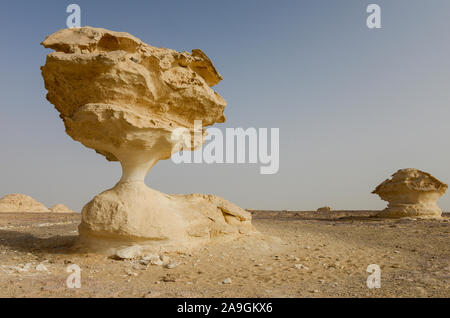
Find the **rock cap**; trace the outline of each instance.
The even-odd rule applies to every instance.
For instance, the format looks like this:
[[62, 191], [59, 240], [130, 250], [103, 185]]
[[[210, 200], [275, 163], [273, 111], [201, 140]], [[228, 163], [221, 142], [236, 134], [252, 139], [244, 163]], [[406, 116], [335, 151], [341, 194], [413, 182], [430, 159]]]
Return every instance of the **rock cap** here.
[[393, 174], [391, 179], [387, 179], [375, 188], [376, 189], [371, 193], [381, 195], [386, 192], [394, 191], [400, 187], [405, 187], [413, 191], [422, 192], [426, 192], [435, 191], [443, 195], [446, 191], [448, 189], [448, 185], [440, 181], [429, 173], [417, 169], [411, 168], [399, 169], [395, 174]]

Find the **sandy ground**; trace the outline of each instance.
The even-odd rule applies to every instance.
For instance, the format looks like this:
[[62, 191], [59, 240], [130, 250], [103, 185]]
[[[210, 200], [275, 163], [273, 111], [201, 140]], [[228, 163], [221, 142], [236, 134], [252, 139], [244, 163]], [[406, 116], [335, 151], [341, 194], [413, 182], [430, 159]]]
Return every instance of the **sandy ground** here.
[[[162, 266], [140, 264], [138, 260], [116, 260], [98, 255], [85, 255], [70, 253], [70, 247], [77, 238], [77, 226], [80, 221], [80, 214], [64, 214], [0, 213], [0, 297], [450, 297], [450, 225], [448, 216], [443, 220], [382, 220], [371, 217], [374, 213], [369, 211], [320, 213], [312, 212], [273, 212], [255, 211], [253, 224], [263, 234], [263, 238], [246, 238], [219, 244], [212, 244], [189, 254], [166, 254], [177, 267], [169, 269]], [[81, 267], [81, 289], [68, 289], [65, 280], [70, 274], [65, 269], [73, 263]], [[371, 274], [366, 271], [368, 264], [378, 264], [381, 269], [381, 288], [369, 289], [366, 284], [367, 277]], [[222, 283], [228, 278], [232, 279], [230, 284]]]

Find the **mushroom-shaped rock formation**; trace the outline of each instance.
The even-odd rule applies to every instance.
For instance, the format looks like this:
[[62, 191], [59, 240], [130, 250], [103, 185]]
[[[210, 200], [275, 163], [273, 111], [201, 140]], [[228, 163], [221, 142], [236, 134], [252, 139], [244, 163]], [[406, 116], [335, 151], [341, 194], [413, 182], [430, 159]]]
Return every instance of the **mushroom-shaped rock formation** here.
[[52, 212], [57, 213], [74, 213], [74, 211], [73, 211], [66, 206], [67, 205], [62, 204], [58, 204], [48, 209]]
[[[136, 242], [151, 249], [191, 247], [197, 243], [207, 241], [212, 238], [253, 232], [251, 214], [223, 199], [209, 195], [167, 195], [149, 188], [144, 183], [144, 178], [152, 167], [160, 160], [169, 159], [176, 151], [197, 149], [204, 141], [204, 128], [200, 131], [194, 126], [194, 121], [201, 121], [203, 127], [224, 122], [225, 100], [210, 88], [223, 79], [206, 55], [201, 50], [194, 50], [190, 53], [149, 46], [130, 34], [88, 27], [61, 30], [46, 38], [42, 46], [56, 50], [47, 56], [46, 64], [41, 69], [48, 93], [47, 98], [58, 110], [66, 128], [66, 132], [75, 140], [103, 155], [110, 161], [120, 161], [123, 171], [122, 178], [115, 187], [98, 195], [82, 209], [82, 224], [79, 228], [81, 243], [101, 249], [117, 245], [130, 245]], [[194, 135], [201, 138], [186, 138]]]
[[45, 213], [50, 212], [43, 204], [37, 201], [31, 197], [23, 194], [9, 194], [0, 199], [0, 212], [34, 212]]
[[437, 204], [438, 199], [446, 192], [448, 186], [435, 178], [431, 174], [415, 169], [400, 169], [391, 178], [386, 180], [377, 187], [372, 193], [377, 194], [385, 201], [389, 203], [387, 208], [379, 213], [378, 216], [383, 217], [390, 217], [395, 218], [402, 217], [425, 218], [437, 218], [441, 217], [442, 211]]

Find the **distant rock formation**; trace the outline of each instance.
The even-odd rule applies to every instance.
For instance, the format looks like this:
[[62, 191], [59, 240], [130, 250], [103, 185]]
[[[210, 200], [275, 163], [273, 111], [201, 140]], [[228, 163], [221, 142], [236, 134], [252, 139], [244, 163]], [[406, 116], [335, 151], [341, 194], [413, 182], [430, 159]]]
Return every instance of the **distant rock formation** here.
[[[223, 79], [209, 59], [201, 50], [195, 49], [190, 53], [149, 46], [130, 34], [88, 27], [61, 30], [46, 38], [42, 46], [57, 51], [48, 55], [45, 65], [41, 69], [47, 91], [47, 98], [58, 110], [68, 133], [73, 139], [94, 150], [111, 161], [120, 161], [123, 171], [122, 178], [115, 187], [97, 196], [83, 208], [81, 224], [79, 228], [81, 241], [92, 248], [109, 249], [114, 245], [132, 245], [135, 241], [144, 246], [160, 249], [164, 246], [180, 247], [208, 241], [213, 238], [248, 233], [255, 231], [251, 223], [251, 214], [221, 198], [209, 195], [168, 195], [148, 188], [144, 183], [145, 176], [158, 161], [168, 159], [178, 151], [198, 149], [204, 143], [205, 131], [204, 127], [225, 122], [224, 110], [226, 105], [225, 100], [211, 88]], [[202, 129], [196, 128], [194, 121], [202, 121]]]
[[331, 207], [327, 206], [323, 207], [319, 208], [318, 207], [317, 212], [331, 212], [332, 208], [331, 210]]
[[448, 186], [437, 179], [430, 174], [416, 169], [400, 169], [391, 178], [386, 180], [377, 187], [372, 193], [379, 195], [381, 199], [388, 202], [388, 207], [377, 215], [381, 217], [388, 217], [397, 218], [402, 217], [425, 218], [438, 218], [442, 216], [442, 211], [437, 204], [437, 200], [446, 192]]
[[50, 208], [51, 213], [52, 212], [59, 213], [74, 213], [74, 211], [73, 211], [63, 204], [58, 204]]
[[9, 194], [0, 199], [0, 212], [39, 212], [43, 213], [50, 212], [43, 204], [37, 201], [31, 197], [23, 194]]

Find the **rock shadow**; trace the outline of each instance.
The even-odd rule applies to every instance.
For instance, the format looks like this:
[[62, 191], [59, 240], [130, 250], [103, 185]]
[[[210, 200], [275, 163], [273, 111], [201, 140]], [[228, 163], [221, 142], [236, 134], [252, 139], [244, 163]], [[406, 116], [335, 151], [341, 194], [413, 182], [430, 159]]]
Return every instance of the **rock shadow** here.
[[78, 238], [78, 235], [58, 235], [47, 238], [42, 238], [29, 233], [27, 233], [11, 230], [0, 230], [0, 246], [6, 247], [11, 250], [28, 253], [37, 253], [60, 254], [69, 254], [73, 253], [72, 248]]

